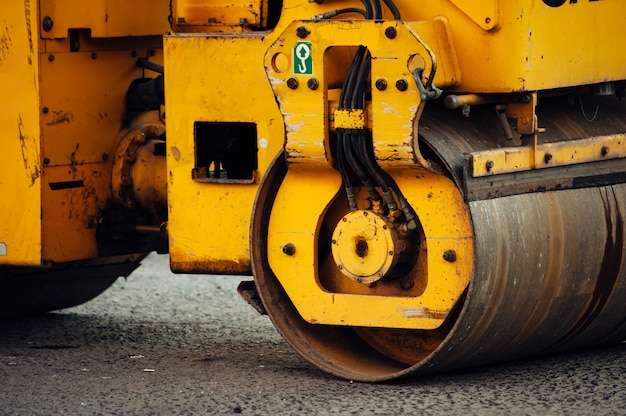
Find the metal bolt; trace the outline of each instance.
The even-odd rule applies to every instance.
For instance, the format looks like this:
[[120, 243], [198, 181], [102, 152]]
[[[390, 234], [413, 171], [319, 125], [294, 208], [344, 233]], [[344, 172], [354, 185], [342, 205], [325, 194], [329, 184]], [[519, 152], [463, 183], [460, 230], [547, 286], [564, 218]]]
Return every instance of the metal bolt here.
[[312, 90], [317, 90], [319, 86], [319, 81], [315, 78], [310, 78], [307, 82], [307, 86]]
[[397, 35], [397, 31], [395, 27], [391, 26], [385, 29], [385, 36], [390, 39], [394, 39]]
[[411, 278], [407, 276], [404, 276], [400, 281], [400, 285], [402, 289], [407, 290], [411, 289], [414, 285], [414, 280]]
[[304, 26], [299, 26], [296, 30], [296, 34], [298, 37], [303, 39], [307, 37], [310, 33], [310, 31]]
[[44, 114], [45, 114], [49, 113], [50, 109], [49, 111], [49, 107], [45, 106], [44, 106], [42, 110]]
[[150, 49], [149, 52], [149, 56], [153, 57], [154, 56], [156, 55], [156, 50], [152, 49]]
[[48, 60], [51, 62], [55, 60], [55, 56], [51, 54], [48, 56]]
[[443, 254], [443, 259], [448, 262], [455, 262], [457, 257], [456, 254], [457, 253], [453, 250], [446, 250]]
[[42, 23], [42, 27], [45, 32], [50, 32], [52, 29], [54, 25], [54, 23], [51, 17], [47, 16], [45, 18], [44, 16]]
[[375, 86], [379, 91], [383, 91], [386, 90], [387, 86], [387, 82], [385, 79], [381, 78], [380, 78], [375, 81]]
[[487, 172], [489, 172], [493, 169], [494, 165], [494, 162], [490, 160], [488, 160], [485, 165]]
[[601, 152], [602, 157], [606, 157], [608, 155], [609, 151], [610, 150], [608, 146], [603, 146], [602, 145]]
[[403, 78], [396, 81], [396, 88], [400, 91], [406, 91], [408, 87], [408, 83], [405, 78], [404, 80]]
[[297, 89], [299, 84], [298, 80], [296, 78], [292, 77], [287, 80], [287, 86], [291, 89]]
[[544, 160], [545, 164], [548, 164], [552, 159], [552, 155], [550, 153], [546, 153], [544, 156]]
[[288, 243], [282, 247], [282, 249], [283, 253], [290, 256], [294, 255], [296, 250], [295, 245], [291, 243]]
[[101, 157], [103, 161], [106, 161], [107, 160], [109, 156], [108, 153], [102, 153]]
[[97, 53], [93, 52], [91, 54], [91, 59], [93, 60], [97, 59]]
[[50, 163], [50, 159], [46, 157], [43, 160], [44, 165], [48, 165]]

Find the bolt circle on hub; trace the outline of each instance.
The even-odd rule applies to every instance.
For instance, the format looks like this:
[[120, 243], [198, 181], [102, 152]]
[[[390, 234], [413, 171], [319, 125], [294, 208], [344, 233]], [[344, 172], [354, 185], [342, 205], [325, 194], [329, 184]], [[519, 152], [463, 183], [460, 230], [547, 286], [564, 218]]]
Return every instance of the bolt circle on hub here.
[[368, 211], [360, 210], [349, 213], [342, 218], [337, 225], [332, 236], [332, 253], [339, 270], [350, 279], [359, 283], [369, 284], [381, 279], [387, 275], [398, 262], [402, 251], [399, 247], [401, 239], [388, 219], [381, 215]]

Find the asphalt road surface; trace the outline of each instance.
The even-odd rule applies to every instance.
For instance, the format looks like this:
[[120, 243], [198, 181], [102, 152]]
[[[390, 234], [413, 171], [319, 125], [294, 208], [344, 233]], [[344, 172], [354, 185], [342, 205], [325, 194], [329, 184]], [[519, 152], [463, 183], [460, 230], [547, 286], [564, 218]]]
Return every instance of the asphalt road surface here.
[[318, 370], [292, 351], [276, 332], [267, 317], [259, 315], [236, 294], [239, 277], [222, 276], [174, 275], [169, 272], [167, 256], [150, 255], [137, 271], [126, 280], [121, 279], [100, 297], [82, 306], [29, 319], [0, 322], [0, 415], [178, 415], [193, 414], [294, 415], [313, 414], [398, 415], [626, 415], [626, 344], [565, 355], [523, 361], [385, 384], [363, 384], [335, 378]]

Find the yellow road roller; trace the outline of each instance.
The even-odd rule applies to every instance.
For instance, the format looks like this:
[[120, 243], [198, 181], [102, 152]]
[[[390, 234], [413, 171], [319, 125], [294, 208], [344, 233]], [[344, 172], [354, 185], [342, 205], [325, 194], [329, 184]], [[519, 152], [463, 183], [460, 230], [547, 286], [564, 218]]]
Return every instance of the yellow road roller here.
[[625, 4], [617, 0], [231, 0], [140, 0], [128, 1], [28, 0], [0, 5], [0, 83], [3, 93], [0, 138], [0, 314], [5, 317], [43, 312], [79, 304], [103, 292], [118, 276], [128, 276], [152, 250], [169, 254], [172, 272], [253, 275], [254, 281], [240, 284], [240, 293], [261, 312], [268, 314], [280, 334], [302, 356], [328, 373], [351, 380], [382, 381], [626, 340], [626, 101]]

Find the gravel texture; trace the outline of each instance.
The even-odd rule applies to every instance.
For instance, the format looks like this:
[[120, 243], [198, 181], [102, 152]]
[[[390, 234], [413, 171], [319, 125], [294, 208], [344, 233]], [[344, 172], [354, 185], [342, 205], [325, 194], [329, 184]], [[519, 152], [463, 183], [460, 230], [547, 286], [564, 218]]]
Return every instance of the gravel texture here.
[[479, 368], [472, 370], [382, 384], [366, 384], [337, 379], [318, 370], [292, 351], [276, 332], [267, 317], [259, 315], [236, 294], [236, 286], [242, 277], [230, 276], [175, 275], [169, 272], [167, 256], [150, 255], [137, 271], [126, 280], [120, 279], [100, 297], [82, 306], [29, 319], [0, 322], [0, 415], [172, 415], [203, 414], [286, 415], [316, 414], [395, 415], [400, 414], [449, 415], [626, 415], [626, 344], [576, 353]]

